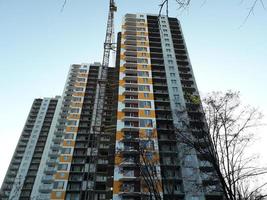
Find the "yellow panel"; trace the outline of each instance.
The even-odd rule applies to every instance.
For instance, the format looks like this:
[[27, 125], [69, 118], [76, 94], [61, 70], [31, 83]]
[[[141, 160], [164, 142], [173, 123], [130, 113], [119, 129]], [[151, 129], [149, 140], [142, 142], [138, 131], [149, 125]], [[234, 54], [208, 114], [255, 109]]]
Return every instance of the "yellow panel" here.
[[137, 36], [148, 36], [148, 32], [145, 32], [145, 35], [142, 35], [141, 32], [137, 32]]
[[87, 77], [88, 75], [88, 73], [79, 73], [78, 76], [81, 77]]
[[124, 72], [125, 71], [125, 67], [123, 66], [120, 67], [120, 72]]

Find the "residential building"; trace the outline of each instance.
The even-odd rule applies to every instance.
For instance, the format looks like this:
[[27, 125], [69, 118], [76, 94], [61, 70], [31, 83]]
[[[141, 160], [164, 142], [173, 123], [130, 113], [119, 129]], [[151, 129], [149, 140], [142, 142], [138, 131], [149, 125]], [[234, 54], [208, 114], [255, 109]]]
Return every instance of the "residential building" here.
[[33, 103], [25, 125], [24, 127], [13, 156], [1, 188], [0, 198], [4, 200], [7, 199], [22, 199], [31, 199], [33, 192], [33, 187], [37, 179], [41, 177], [38, 171], [41, 161], [44, 156], [44, 152], [48, 150], [46, 145], [54, 131], [51, 131], [53, 123], [56, 119], [56, 109], [58, 108], [60, 97], [55, 98], [41, 98], [35, 99]]

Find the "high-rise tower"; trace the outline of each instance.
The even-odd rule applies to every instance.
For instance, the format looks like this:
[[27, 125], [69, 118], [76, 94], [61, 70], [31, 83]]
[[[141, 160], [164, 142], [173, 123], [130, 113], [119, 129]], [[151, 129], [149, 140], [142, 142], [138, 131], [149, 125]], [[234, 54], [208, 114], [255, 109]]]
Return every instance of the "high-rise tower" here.
[[171, 18], [164, 16], [141, 14], [126, 14], [123, 20], [120, 47], [120, 63], [119, 90], [115, 157], [114, 178], [113, 199], [172, 199], [201, 200], [220, 199], [221, 195], [217, 179], [212, 176], [213, 170], [207, 161], [193, 149], [188, 148], [177, 141], [177, 135], [183, 128], [181, 123], [185, 122], [189, 123], [188, 134], [199, 137], [205, 128], [204, 114], [200, 104], [191, 103], [189, 96], [199, 100], [198, 91], [179, 21], [175, 18]]
[[53, 127], [57, 117], [56, 111], [59, 106], [60, 96], [55, 98], [35, 99], [33, 103], [25, 125], [21, 135], [12, 159], [7, 172], [3, 183], [1, 188], [1, 192], [0, 196], [2, 200], [9, 199], [22, 199], [38, 199], [34, 194], [33, 187], [35, 184], [42, 176], [39, 171], [42, 162], [45, 157], [46, 152], [50, 151], [48, 144], [53, 134]]

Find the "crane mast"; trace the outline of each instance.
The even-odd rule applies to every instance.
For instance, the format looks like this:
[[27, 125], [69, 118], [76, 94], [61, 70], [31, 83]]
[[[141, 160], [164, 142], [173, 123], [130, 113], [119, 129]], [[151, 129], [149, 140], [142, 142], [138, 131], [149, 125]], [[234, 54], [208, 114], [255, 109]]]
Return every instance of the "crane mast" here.
[[[90, 129], [90, 135], [93, 138], [88, 146], [90, 150], [89, 164], [88, 169], [88, 173], [92, 169], [96, 170], [97, 163], [98, 159], [98, 150], [100, 138], [100, 134], [104, 134], [103, 129], [103, 125], [102, 121], [104, 108], [105, 98], [106, 87], [107, 81], [108, 66], [109, 68], [110, 53], [114, 44], [114, 14], [117, 10], [114, 0], [110, 0], [109, 5], [109, 11], [105, 38], [103, 58], [101, 66], [99, 68], [97, 85], [96, 86], [96, 93], [92, 115], [92, 119]], [[96, 173], [92, 173], [94, 175], [87, 179], [86, 199], [95, 199], [95, 191]]]

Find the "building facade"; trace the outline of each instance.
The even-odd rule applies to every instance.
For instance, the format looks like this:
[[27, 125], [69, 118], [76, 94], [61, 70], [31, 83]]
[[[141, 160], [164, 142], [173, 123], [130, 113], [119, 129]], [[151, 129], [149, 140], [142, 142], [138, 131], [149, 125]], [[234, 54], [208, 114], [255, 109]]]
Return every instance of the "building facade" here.
[[[88, 64], [76, 64], [71, 66], [61, 99], [36, 99], [33, 106], [0, 192], [5, 195], [5, 199], [57, 199], [76, 200], [85, 199], [96, 200], [100, 199], [129, 200], [147, 199], [182, 200], [218, 200], [222, 199], [217, 179], [209, 176], [214, 171], [203, 155], [199, 155], [193, 148], [188, 148], [177, 139], [185, 121], [188, 125], [187, 134], [199, 138], [205, 127], [204, 115], [200, 103], [194, 103], [190, 99], [199, 99], [199, 95], [180, 24], [177, 19], [164, 16], [141, 14], [126, 14], [123, 20], [121, 33], [118, 34], [116, 63], [115, 67], [108, 67], [105, 72], [107, 76], [106, 80], [99, 79], [102, 69], [100, 63]], [[101, 94], [104, 98], [100, 106], [102, 117], [98, 127], [94, 126], [99, 107], [99, 91], [97, 86], [100, 80], [105, 86], [105, 92]], [[44, 123], [46, 132], [38, 131], [34, 135], [37, 122]], [[50, 123], [45, 121], [46, 115], [50, 117]], [[39, 122], [39, 112], [44, 112]], [[24, 162], [27, 157], [30, 161]], [[53, 110], [53, 114], [47, 112]]]
[[52, 124], [56, 117], [55, 113], [59, 103], [60, 97], [53, 98], [35, 99], [33, 103], [25, 125], [21, 135], [12, 159], [7, 172], [3, 183], [1, 189], [1, 199], [15, 199], [39, 199], [34, 196], [33, 186], [37, 181], [40, 176], [38, 170], [41, 166], [41, 162], [44, 156], [44, 152], [48, 150], [46, 145], [48, 140], [50, 139]]

